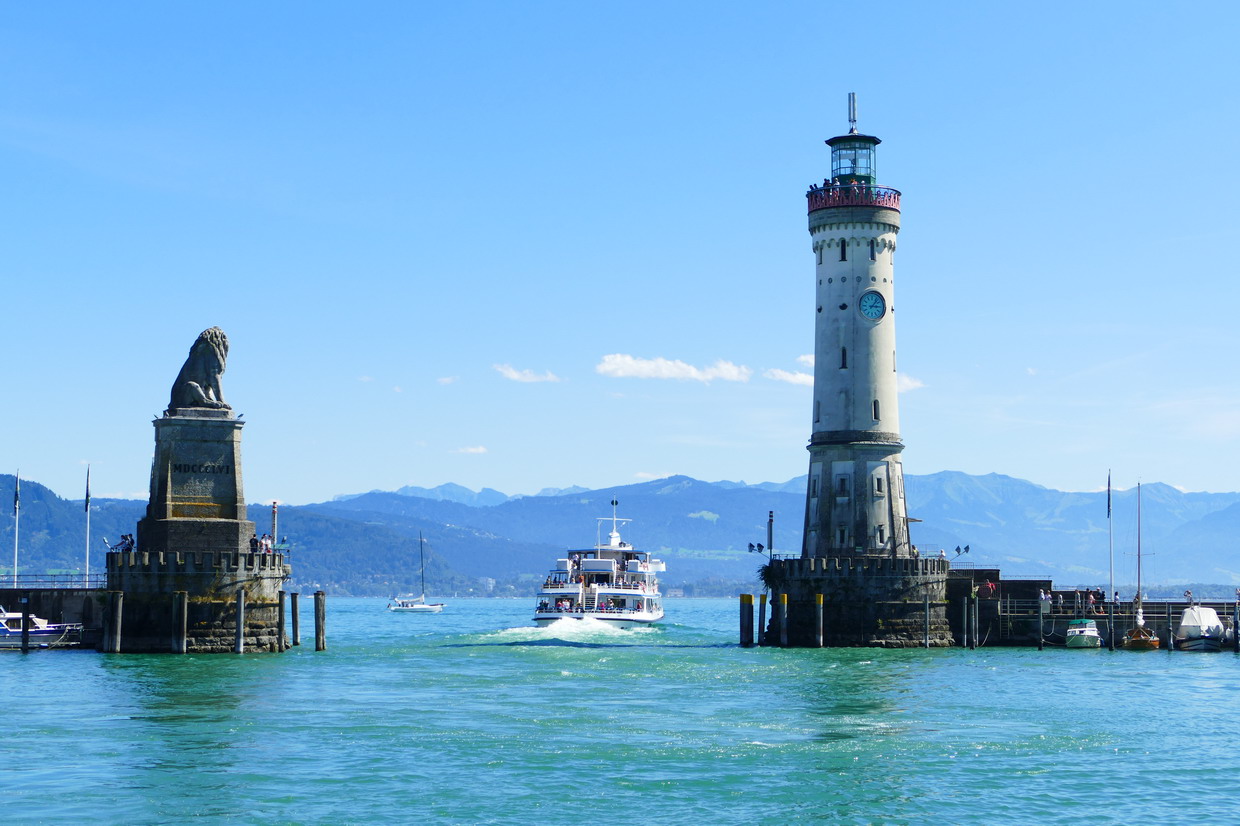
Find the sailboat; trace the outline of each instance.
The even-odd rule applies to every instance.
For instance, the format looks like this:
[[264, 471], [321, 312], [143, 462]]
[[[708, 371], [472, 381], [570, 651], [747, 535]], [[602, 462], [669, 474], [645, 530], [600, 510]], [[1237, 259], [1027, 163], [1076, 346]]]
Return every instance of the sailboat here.
[[394, 597], [387, 605], [388, 610], [394, 612], [419, 613], [440, 613], [445, 607], [444, 603], [430, 603], [426, 602], [424, 546], [424, 540], [421, 532], [419, 532], [419, 543], [421, 578], [421, 592], [419, 596], [413, 597]]
[[1156, 650], [1160, 648], [1160, 640], [1152, 631], [1144, 626], [1142, 586], [1141, 521], [1141, 500], [1140, 483], [1137, 484], [1137, 590], [1133, 602], [1135, 617], [1135, 626], [1126, 632], [1120, 647], [1126, 650]]

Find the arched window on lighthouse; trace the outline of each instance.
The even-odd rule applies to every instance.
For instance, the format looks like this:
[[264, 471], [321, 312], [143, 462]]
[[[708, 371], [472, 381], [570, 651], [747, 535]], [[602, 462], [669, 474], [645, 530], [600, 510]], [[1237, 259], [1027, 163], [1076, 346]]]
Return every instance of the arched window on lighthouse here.
[[877, 261], [876, 243], [875, 239], [870, 239], [869, 243], [870, 259], [872, 261]]
[[840, 369], [847, 369], [848, 366], [847, 361], [847, 347], [841, 347]]
[[821, 265], [823, 262], [823, 254], [822, 256], [823, 245], [819, 244], [817, 248], [817, 264]]
[[880, 409], [879, 400], [875, 399], [873, 402], [873, 418], [875, 422], [880, 421]]
[[847, 261], [847, 240], [843, 238], [840, 242], [840, 261]]

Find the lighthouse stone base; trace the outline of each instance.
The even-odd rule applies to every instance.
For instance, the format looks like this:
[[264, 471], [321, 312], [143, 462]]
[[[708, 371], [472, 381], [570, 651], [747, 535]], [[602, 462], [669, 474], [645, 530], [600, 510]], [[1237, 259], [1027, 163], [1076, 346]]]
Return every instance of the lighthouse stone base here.
[[[811, 647], [817, 644], [817, 594], [823, 594], [823, 644], [827, 647], [875, 647], [896, 648], [925, 647], [928, 635], [929, 647], [950, 647], [953, 640], [947, 617], [946, 592], [948, 561], [940, 559], [862, 557], [828, 557], [774, 560], [776, 577], [782, 580], [781, 592], [788, 594], [788, 645], [795, 647]], [[768, 639], [779, 639], [778, 613], [774, 611], [768, 630]], [[929, 604], [929, 622], [926, 616], [927, 599]]]

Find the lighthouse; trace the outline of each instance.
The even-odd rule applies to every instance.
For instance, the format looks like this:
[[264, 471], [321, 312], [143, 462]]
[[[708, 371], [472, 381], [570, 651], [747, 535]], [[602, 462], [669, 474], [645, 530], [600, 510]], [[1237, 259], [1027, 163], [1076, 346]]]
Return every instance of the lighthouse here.
[[786, 639], [791, 646], [943, 647], [953, 643], [946, 615], [947, 559], [920, 557], [910, 542], [901, 457], [903, 447], [899, 429], [894, 256], [901, 219], [901, 192], [880, 184], [877, 173], [878, 138], [857, 130], [855, 95], [849, 95], [849, 133], [826, 140], [831, 152], [831, 175], [807, 192], [808, 221], [815, 264], [815, 370], [803, 547], [799, 558], [771, 560], [768, 580], [778, 598], [766, 639]]
[[825, 141], [831, 150], [831, 177], [807, 192], [809, 229], [815, 258], [816, 300], [814, 391], [803, 557], [878, 556], [897, 558], [911, 556], [905, 504], [899, 429], [894, 268], [893, 262], [900, 225], [900, 191], [877, 183], [877, 138], [857, 132], [855, 95], [849, 94], [849, 132]]

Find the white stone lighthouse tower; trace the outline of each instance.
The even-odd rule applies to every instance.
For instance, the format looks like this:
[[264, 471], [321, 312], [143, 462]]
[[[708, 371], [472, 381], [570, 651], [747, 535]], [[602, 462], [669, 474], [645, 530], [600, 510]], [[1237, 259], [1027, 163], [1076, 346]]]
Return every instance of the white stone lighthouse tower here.
[[816, 316], [813, 415], [803, 557], [870, 557], [901, 558], [911, 556], [900, 454], [903, 448], [899, 433], [893, 258], [900, 224], [900, 191], [876, 184], [876, 148], [881, 139], [857, 133], [855, 95], [849, 94], [849, 133], [825, 141], [831, 147], [831, 177], [807, 192], [809, 226], [816, 263]]

